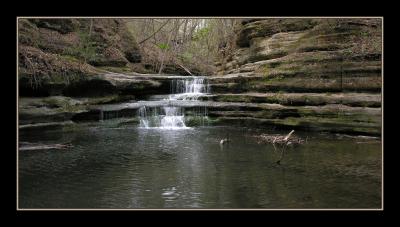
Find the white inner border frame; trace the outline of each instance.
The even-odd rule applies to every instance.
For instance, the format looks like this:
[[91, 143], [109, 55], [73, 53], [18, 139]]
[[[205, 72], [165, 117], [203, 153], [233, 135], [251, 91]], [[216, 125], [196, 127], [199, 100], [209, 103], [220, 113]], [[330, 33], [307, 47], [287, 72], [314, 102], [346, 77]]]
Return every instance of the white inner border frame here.
[[[26, 17], [22, 16], [16, 18], [17, 29], [16, 44], [17, 57], [16, 58], [16, 69], [17, 73], [16, 80], [16, 108], [17, 116], [16, 127], [17, 129], [16, 150], [16, 203], [17, 211], [33, 211], [37, 210], [50, 211], [59, 211], [80, 210], [84, 211], [99, 210], [123, 211], [132, 210], [132, 211], [139, 210], [141, 211], [146, 210], [164, 211], [169, 210], [185, 211], [208, 210], [247, 210], [251, 211], [264, 210], [301, 211], [311, 211], [315, 210], [326, 211], [342, 211], [340, 210], [349, 211], [384, 211], [384, 129], [384, 120], [383, 116], [384, 104], [383, 100], [384, 90], [383, 77], [384, 79], [384, 47], [383, 43], [384, 37], [384, 17], [363, 16], [359, 17], [350, 16], [346, 17], [271, 17], [120, 17], [116, 16], [94, 17], [42, 17], [38, 16]], [[129, 208], [123, 209], [108, 209], [104, 208], [82, 209], [76, 209], [70, 208], [66, 209], [60, 208], [19, 208], [19, 153], [19, 128], [18, 130], [19, 122], [19, 112], [18, 114], [19, 107], [18, 103], [19, 97], [18, 68], [19, 56], [18, 47], [19, 29], [18, 25], [19, 19], [63, 19], [67, 18], [76, 18], [95, 19], [100, 18], [111, 19], [115, 18], [122, 19], [193, 19], [250, 19], [252, 18], [257, 19], [280, 18], [278, 19], [297, 18], [314, 18], [318, 19], [339, 18], [343, 18], [347, 19], [351, 18], [382, 19], [382, 44], [381, 48], [382, 52], [381, 63], [381, 82], [382, 86], [381, 91], [381, 112], [382, 116], [381, 125], [381, 146], [382, 150], [381, 155], [381, 208], [352, 208], [348, 209], [332, 208], [321, 209], [307, 208], [292, 209], [278, 208], [264, 208], [257, 209], [249, 208], [226, 209], [224, 208], [218, 209], [186, 208], [188, 209], [180, 208], [161, 208], [153, 209], [147, 208], [133, 209]]]

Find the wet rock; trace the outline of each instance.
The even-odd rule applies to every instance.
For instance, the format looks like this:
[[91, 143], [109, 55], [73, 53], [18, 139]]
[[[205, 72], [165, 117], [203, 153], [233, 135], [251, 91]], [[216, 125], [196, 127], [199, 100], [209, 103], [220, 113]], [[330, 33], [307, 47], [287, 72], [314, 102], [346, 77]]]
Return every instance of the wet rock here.
[[[281, 75], [267, 76], [252, 73], [245, 77], [237, 76], [242, 73], [237, 73], [235, 74], [228, 74], [224, 79], [224, 76], [216, 76], [210, 78], [210, 86], [213, 91], [220, 93], [264, 92], [272, 92], [270, 91], [279, 92], [279, 91], [286, 92], [302, 92], [306, 93], [319, 92], [372, 92], [376, 93], [381, 91], [382, 82], [381, 77], [374, 76], [368, 77], [361, 77], [357, 75], [342, 77], [339, 75], [335, 75], [327, 77], [309, 76], [285, 76]], [[230, 75], [236, 75], [233, 77]]]
[[318, 106], [330, 104], [341, 104], [349, 106], [358, 107], [356, 106], [365, 107], [381, 107], [381, 94], [361, 93], [287, 93], [279, 92], [277, 93], [242, 93], [236, 94], [232, 93], [224, 94], [215, 94], [208, 98], [214, 101], [231, 102], [241, 102], [264, 103], [277, 103], [290, 106]]
[[115, 96], [110, 96], [90, 98], [87, 97], [78, 99], [63, 96], [59, 96], [28, 98], [20, 98], [18, 107], [19, 124], [22, 125], [42, 123], [48, 123], [61, 122], [78, 119], [79, 120], [84, 116], [82, 119], [89, 121], [95, 121], [100, 120], [100, 110], [90, 111], [92, 106], [107, 103], [120, 102], [123, 100], [132, 100], [132, 96]]
[[19, 130], [23, 133], [27, 131], [35, 131], [44, 130], [59, 129], [63, 128], [66, 126], [72, 125], [75, 124], [71, 121], [66, 121], [64, 122], [49, 122], [43, 123], [27, 124], [21, 125], [19, 126]]
[[20, 125], [41, 123], [58, 122], [62, 122], [70, 120], [75, 114], [86, 111], [85, 108], [80, 101], [65, 97], [59, 96], [54, 97], [40, 98], [19, 98], [19, 110], [18, 108], [19, 123]]
[[306, 131], [315, 131], [336, 133], [340, 133], [360, 135], [368, 135], [381, 136], [381, 127], [371, 124], [359, 123], [357, 124], [346, 122], [341, 121], [335, 118], [320, 118], [316, 117], [304, 118], [296, 118], [274, 119], [267, 119], [248, 117], [220, 117], [213, 121], [215, 125], [237, 125], [249, 127], [259, 127], [275, 129], [285, 129], [287, 130], [294, 129]]

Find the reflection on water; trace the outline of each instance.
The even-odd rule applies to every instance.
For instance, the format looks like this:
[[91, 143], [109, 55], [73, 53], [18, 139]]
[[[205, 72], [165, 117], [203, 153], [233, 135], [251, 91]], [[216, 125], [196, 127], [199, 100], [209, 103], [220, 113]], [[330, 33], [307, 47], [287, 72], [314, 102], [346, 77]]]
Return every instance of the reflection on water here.
[[[145, 130], [132, 127], [118, 128], [103, 127], [99, 125], [67, 132], [59, 131], [46, 131], [39, 133], [21, 134], [20, 140], [30, 142], [54, 143], [71, 142], [74, 146], [65, 150], [20, 151], [19, 156], [19, 199], [21, 208], [379, 208], [381, 203], [381, 145], [379, 141], [363, 138], [353, 138], [323, 135], [297, 134], [308, 138], [309, 143], [289, 148], [280, 166], [274, 162], [280, 157], [271, 145], [259, 144], [253, 136], [265, 132], [254, 129], [218, 127], [204, 127], [187, 130]], [[221, 146], [219, 142], [225, 135], [228, 130], [232, 142]]]

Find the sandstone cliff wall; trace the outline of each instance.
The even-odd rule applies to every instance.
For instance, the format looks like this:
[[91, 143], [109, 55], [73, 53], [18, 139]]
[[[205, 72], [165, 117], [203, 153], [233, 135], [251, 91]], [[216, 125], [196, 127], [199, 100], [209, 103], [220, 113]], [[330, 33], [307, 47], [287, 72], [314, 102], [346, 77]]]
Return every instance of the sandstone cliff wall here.
[[236, 33], [236, 49], [223, 59], [216, 63], [219, 68], [217, 75], [211, 78], [212, 83], [211, 87], [215, 94], [213, 100], [229, 102], [260, 103], [278, 104], [283, 109], [288, 108], [295, 109], [288, 115], [265, 116], [259, 112], [218, 112], [210, 114], [216, 116], [222, 121], [241, 121], [245, 124], [262, 124], [286, 127], [295, 127], [330, 131], [380, 134], [381, 124], [382, 55], [382, 19], [346, 19], [283, 18], [281, 19], [263, 19], [243, 20]]

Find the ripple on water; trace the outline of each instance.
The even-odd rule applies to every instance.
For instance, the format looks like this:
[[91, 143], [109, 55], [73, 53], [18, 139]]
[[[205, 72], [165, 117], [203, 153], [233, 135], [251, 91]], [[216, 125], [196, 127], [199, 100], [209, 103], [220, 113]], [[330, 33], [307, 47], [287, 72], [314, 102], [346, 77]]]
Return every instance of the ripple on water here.
[[[79, 130], [67, 133], [63, 131], [44, 131], [40, 136], [25, 134], [24, 141], [58, 143], [71, 142], [74, 146], [63, 151], [52, 150], [29, 152], [19, 152], [20, 207], [24, 207], [121, 208], [197, 208], [241, 208], [245, 207], [278, 208], [330, 207], [351, 208], [375, 208], [380, 206], [381, 168], [381, 144], [357, 144], [355, 138], [344, 138], [340, 140], [319, 135], [310, 135], [308, 143], [288, 150], [280, 166], [275, 163], [279, 155], [271, 146], [257, 143], [250, 139], [244, 139], [243, 135], [265, 133], [264, 131], [230, 127], [211, 127], [193, 128], [189, 130], [167, 130], [130, 128], [116, 129], [99, 126], [101, 130]], [[220, 150], [219, 141], [228, 131], [232, 142]]]

